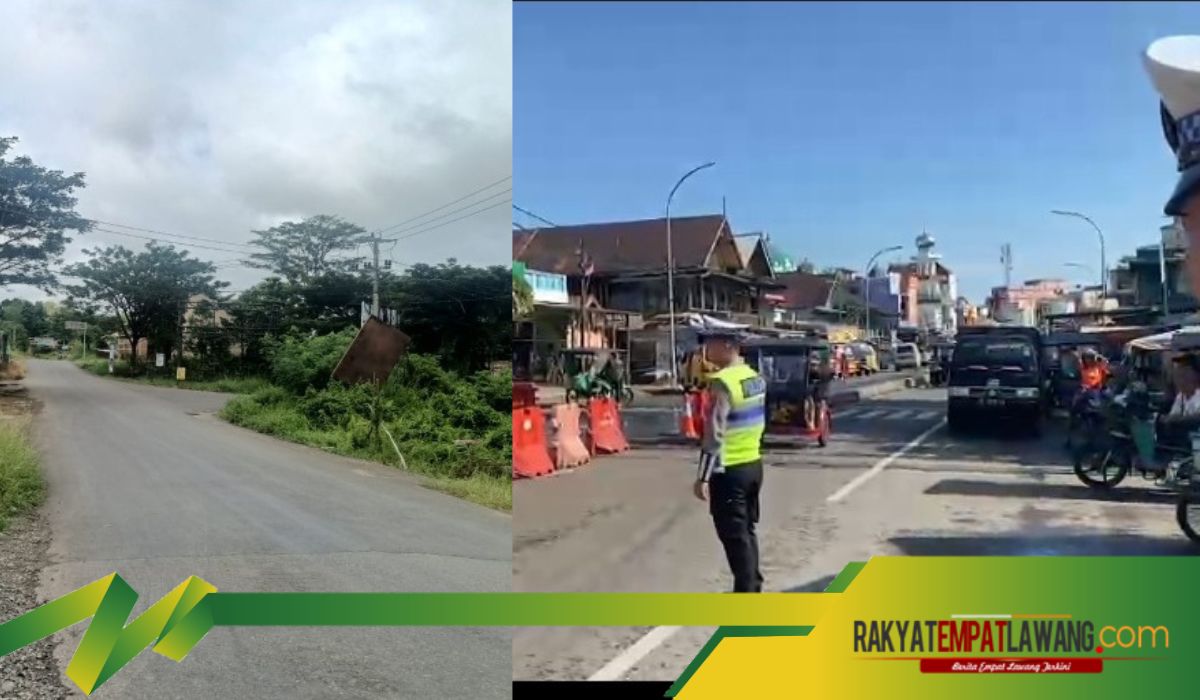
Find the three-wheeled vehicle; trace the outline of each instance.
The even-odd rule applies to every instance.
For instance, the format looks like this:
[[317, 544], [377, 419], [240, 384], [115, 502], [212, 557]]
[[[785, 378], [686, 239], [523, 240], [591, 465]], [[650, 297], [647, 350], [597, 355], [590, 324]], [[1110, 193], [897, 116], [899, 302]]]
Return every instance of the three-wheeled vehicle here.
[[[831, 432], [831, 415], [826, 395], [832, 374], [830, 345], [827, 340], [816, 338], [751, 338], [742, 343], [741, 353], [746, 363], [757, 370], [766, 383], [766, 436], [811, 439], [823, 448], [827, 443]], [[806, 424], [806, 409], [810, 410], [811, 424]]]
[[571, 348], [560, 351], [560, 361], [566, 387], [566, 400], [575, 401], [606, 397], [615, 398], [619, 403], [626, 404], [633, 402], [633, 391], [627, 381], [616, 351], [596, 348]]
[[848, 344], [848, 349], [858, 361], [858, 369], [860, 375], [870, 375], [880, 372], [880, 366], [878, 354], [875, 348], [870, 343], [859, 341]]

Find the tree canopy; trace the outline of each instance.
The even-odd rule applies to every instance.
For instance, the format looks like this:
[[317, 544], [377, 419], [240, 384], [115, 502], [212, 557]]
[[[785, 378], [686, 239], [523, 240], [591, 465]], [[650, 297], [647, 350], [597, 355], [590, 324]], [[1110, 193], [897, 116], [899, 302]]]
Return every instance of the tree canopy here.
[[84, 187], [84, 174], [79, 172], [69, 175], [57, 170], [50, 170], [35, 163], [27, 156], [5, 157], [17, 141], [16, 137], [0, 137], [0, 287], [15, 284], [28, 284], [49, 291], [58, 283], [51, 267], [60, 261], [71, 231], [83, 233], [90, 228], [91, 223], [76, 213], [75, 191]]
[[252, 243], [263, 250], [250, 255], [250, 265], [267, 270], [293, 284], [309, 282], [323, 274], [349, 271], [362, 259], [344, 254], [357, 248], [364, 240], [366, 230], [336, 216], [316, 215], [299, 222], [286, 222], [265, 230], [253, 231], [255, 238]]
[[383, 305], [399, 311], [398, 327], [413, 338], [413, 350], [438, 356], [448, 369], [468, 371], [484, 368], [490, 361], [511, 355], [512, 329], [512, 310], [503, 306], [503, 299], [511, 298], [513, 281], [511, 270], [505, 266], [478, 267], [462, 266], [452, 259], [437, 265], [417, 264], [387, 286]]
[[155, 351], [168, 353], [177, 348], [178, 330], [193, 295], [215, 296], [227, 283], [215, 281], [213, 264], [193, 258], [186, 251], [152, 242], [141, 252], [134, 252], [122, 246], [112, 246], [97, 250], [84, 250], [91, 259], [68, 267], [64, 272], [82, 281], [78, 284], [67, 286], [73, 301], [90, 302], [105, 306], [115, 314], [120, 334], [127, 339], [135, 350], [132, 360], [136, 364], [136, 348], [143, 337]]

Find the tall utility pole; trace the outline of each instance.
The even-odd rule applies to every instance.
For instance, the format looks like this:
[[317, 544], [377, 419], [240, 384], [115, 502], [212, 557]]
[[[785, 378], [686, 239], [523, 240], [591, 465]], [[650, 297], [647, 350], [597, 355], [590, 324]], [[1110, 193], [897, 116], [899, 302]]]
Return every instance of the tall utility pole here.
[[372, 285], [373, 283], [371, 314], [378, 319], [381, 313], [380, 304], [379, 279], [380, 263], [379, 244], [385, 242], [393, 242], [399, 239], [384, 239], [375, 234], [370, 234], [369, 239], [372, 246], [372, 254], [373, 258], [372, 271]]

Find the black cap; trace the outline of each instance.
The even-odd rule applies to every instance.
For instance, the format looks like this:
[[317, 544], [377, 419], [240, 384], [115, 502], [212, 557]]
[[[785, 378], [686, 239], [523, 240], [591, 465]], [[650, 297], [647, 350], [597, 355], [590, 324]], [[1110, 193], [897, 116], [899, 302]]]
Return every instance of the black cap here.
[[699, 331], [698, 335], [701, 341], [714, 340], [726, 340], [732, 342], [740, 342], [744, 336], [743, 332], [737, 329], [719, 328], [710, 328]]

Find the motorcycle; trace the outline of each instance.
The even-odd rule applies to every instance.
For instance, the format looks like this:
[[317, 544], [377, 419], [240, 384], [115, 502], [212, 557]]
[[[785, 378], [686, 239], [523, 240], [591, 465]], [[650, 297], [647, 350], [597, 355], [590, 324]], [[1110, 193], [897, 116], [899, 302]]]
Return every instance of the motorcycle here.
[[[1155, 445], [1155, 425], [1157, 416], [1145, 395], [1136, 391], [1112, 397], [1107, 406], [1097, 406], [1098, 399], [1088, 406], [1089, 424], [1093, 430], [1085, 444], [1075, 454], [1074, 470], [1077, 477], [1092, 489], [1107, 490], [1121, 483], [1131, 471], [1137, 471], [1144, 478], [1176, 492], [1176, 521], [1182, 532], [1195, 544], [1200, 544], [1200, 477], [1194, 473], [1195, 456], [1200, 453], [1200, 431], [1189, 432], [1190, 447]], [[1102, 424], [1095, 419], [1102, 415], [1105, 419]]]
[[1154, 430], [1156, 415], [1153, 411], [1148, 393], [1144, 386], [1135, 385], [1125, 392], [1115, 395], [1110, 392], [1095, 392], [1083, 399], [1084, 404], [1075, 418], [1069, 442], [1072, 451], [1074, 471], [1077, 477], [1087, 486], [1098, 489], [1108, 489], [1119, 485], [1131, 471], [1139, 472], [1144, 479], [1151, 480], [1162, 478], [1165, 469], [1154, 456]]
[[[1171, 480], [1177, 494], [1176, 513], [1177, 524], [1186, 536], [1195, 544], [1200, 544], [1200, 533], [1194, 523], [1200, 524], [1200, 480], [1193, 475], [1194, 465], [1194, 457], [1190, 454], [1185, 460], [1181, 460], [1175, 471]], [[1193, 447], [1193, 456], [1200, 447], [1200, 436], [1194, 433], [1192, 437]]]

